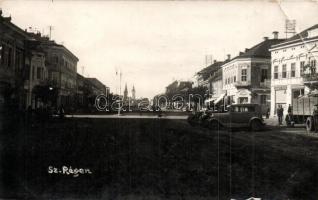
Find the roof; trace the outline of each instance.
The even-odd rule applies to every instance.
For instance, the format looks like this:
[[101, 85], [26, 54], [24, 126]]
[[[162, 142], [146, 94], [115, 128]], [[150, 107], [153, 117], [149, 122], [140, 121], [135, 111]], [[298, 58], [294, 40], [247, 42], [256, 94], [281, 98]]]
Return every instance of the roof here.
[[248, 50], [243, 53], [242, 53], [238, 56], [233, 58], [232, 60], [234, 60], [240, 58], [271, 58], [271, 54], [269, 50], [273, 44], [274, 45], [280, 43], [284, 41], [284, 39], [267, 39], [259, 43], [251, 48], [247, 49]]
[[0, 22], [5, 25], [10, 27], [11, 29], [15, 31], [26, 39], [31, 39], [31, 37], [23, 30], [19, 27], [13, 23], [11, 21], [11, 15], [10, 17], [6, 17], [2, 16], [2, 11], [0, 17]]
[[97, 79], [95, 78], [85, 78], [85, 79], [95, 86], [95, 87], [100, 89], [104, 89], [104, 87], [106, 87], [104, 84]]
[[209, 78], [210, 74], [211, 74], [221, 68], [221, 66], [227, 62], [228, 61], [218, 61], [202, 69], [201, 71], [197, 72], [197, 75], [201, 75], [203, 78], [203, 80], [207, 80]]
[[52, 47], [56, 47], [60, 49], [64, 50], [64, 52], [68, 53], [70, 55], [77, 61], [79, 61], [78, 57], [75, 55], [68, 49], [63, 45], [62, 44], [58, 44], [54, 41], [50, 40], [51, 41], [43, 42], [42, 44]]
[[274, 48], [277, 47], [278, 47], [290, 44], [297, 43], [301, 41], [306, 41], [306, 40], [318, 38], [318, 36], [310, 38], [308, 38], [308, 31], [315, 29], [318, 29], [318, 24], [311, 26], [310, 28], [306, 29], [303, 31], [287, 39], [283, 42], [273, 46]]

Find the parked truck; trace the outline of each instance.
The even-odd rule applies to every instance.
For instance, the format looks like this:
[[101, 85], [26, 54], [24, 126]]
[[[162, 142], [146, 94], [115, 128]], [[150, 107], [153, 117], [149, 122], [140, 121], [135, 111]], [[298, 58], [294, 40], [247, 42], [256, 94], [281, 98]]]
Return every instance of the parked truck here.
[[314, 116], [314, 112], [318, 107], [317, 108], [318, 102], [318, 95], [306, 95], [308, 96], [303, 96], [298, 98], [294, 98], [292, 102], [292, 113], [286, 116], [286, 121], [287, 123], [292, 120], [293, 120], [294, 123], [299, 124], [305, 124], [308, 131], [311, 131], [318, 130], [318, 125], [317, 121], [315, 124]]

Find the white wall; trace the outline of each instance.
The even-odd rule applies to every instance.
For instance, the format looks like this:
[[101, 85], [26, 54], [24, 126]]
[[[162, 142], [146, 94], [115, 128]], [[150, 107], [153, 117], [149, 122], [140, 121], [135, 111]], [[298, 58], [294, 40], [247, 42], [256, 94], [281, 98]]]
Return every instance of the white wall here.
[[[318, 44], [318, 39], [311, 42], [301, 43], [291, 45], [287, 45], [271, 49], [272, 66], [271, 71], [272, 75], [271, 84], [271, 116], [275, 115], [274, 111], [276, 102], [275, 90], [280, 87], [286, 87], [286, 97], [285, 101], [288, 108], [288, 103], [289, 104], [292, 104], [292, 88], [298, 88], [305, 87], [303, 82], [303, 78], [301, 76], [301, 70], [300, 63], [303, 61], [308, 62], [308, 58], [317, 54], [318, 50], [317, 46]], [[282, 70], [284, 64], [286, 64], [287, 78], [281, 78]], [[291, 64], [295, 62], [295, 77], [291, 77]], [[279, 75], [278, 79], [274, 79], [274, 72], [275, 66], [278, 66], [278, 71]], [[287, 108], [283, 110], [286, 115], [287, 113]], [[308, 53], [309, 49], [313, 52]], [[307, 91], [309, 89], [304, 89]]]

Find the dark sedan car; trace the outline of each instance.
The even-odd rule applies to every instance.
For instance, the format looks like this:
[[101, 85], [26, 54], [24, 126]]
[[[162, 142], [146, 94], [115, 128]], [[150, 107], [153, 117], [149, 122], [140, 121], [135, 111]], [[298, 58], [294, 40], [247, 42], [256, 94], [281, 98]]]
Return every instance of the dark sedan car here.
[[189, 123], [193, 125], [200, 125], [215, 130], [221, 127], [234, 128], [249, 128], [254, 131], [261, 131], [264, 125], [260, 107], [258, 104], [234, 104], [228, 107], [228, 111], [224, 112], [217, 112], [209, 111], [201, 112], [194, 114], [190, 115], [188, 119]]

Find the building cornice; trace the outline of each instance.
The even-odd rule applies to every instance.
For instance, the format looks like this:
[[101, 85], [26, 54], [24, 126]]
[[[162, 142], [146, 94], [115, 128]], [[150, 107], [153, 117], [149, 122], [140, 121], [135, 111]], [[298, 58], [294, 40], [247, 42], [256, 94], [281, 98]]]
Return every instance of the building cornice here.
[[271, 63], [271, 59], [269, 58], [255, 58], [257, 57], [253, 58], [249, 57], [250, 58], [238, 58], [231, 61], [221, 66], [221, 68], [231, 65], [238, 62], [266, 62]]
[[309, 39], [307, 40], [303, 39], [299, 39], [287, 42], [284, 43], [284, 42], [277, 45], [273, 45], [272, 47], [274, 48], [270, 48], [269, 51], [273, 51], [286, 48], [302, 45], [306, 45], [304, 44], [318, 41], [318, 38], [312, 38], [314, 39]]

